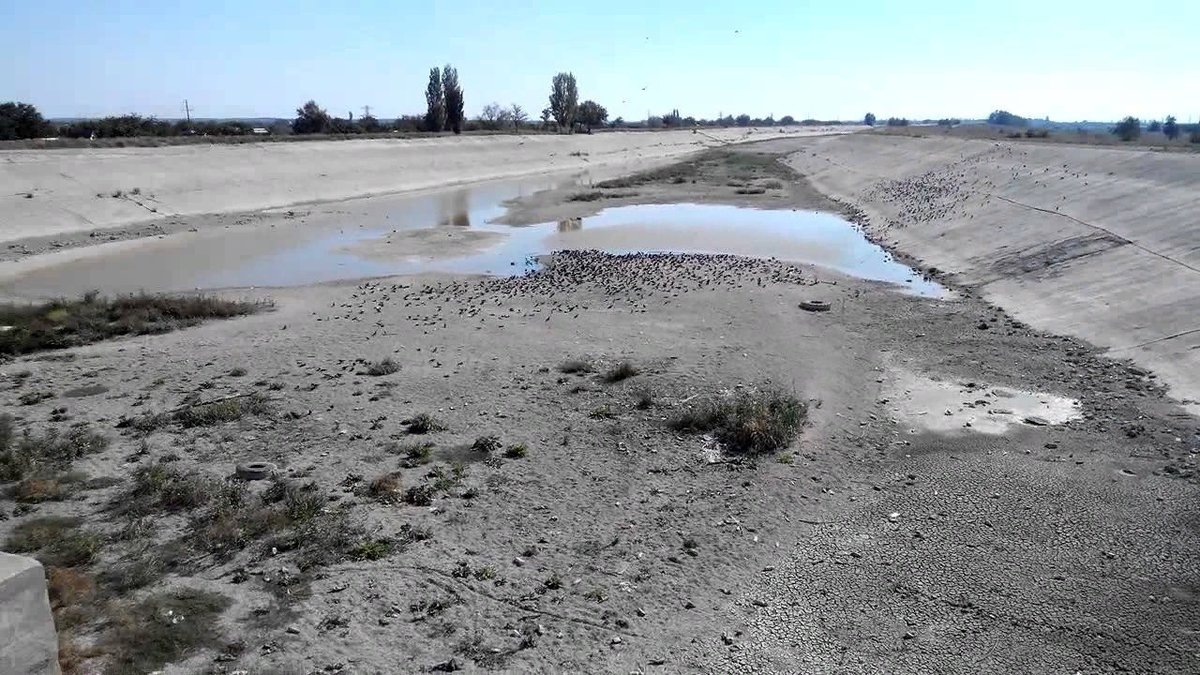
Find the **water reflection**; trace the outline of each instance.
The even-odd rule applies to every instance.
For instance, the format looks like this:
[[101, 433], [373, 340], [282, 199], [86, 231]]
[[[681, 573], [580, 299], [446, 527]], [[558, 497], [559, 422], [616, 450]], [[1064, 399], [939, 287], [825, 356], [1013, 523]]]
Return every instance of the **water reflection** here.
[[437, 222], [439, 226], [470, 227], [470, 190], [463, 188], [444, 195], [438, 200], [439, 213]]
[[582, 229], [583, 219], [576, 217], [557, 221], [557, 231], [561, 233], [577, 231]]

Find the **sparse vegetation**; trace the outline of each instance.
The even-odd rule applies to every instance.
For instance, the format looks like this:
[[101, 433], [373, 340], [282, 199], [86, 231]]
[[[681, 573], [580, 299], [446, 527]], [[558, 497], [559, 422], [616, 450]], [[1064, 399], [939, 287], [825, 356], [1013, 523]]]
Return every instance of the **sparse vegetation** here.
[[640, 371], [628, 361], [622, 361], [610, 369], [605, 373], [603, 378], [606, 383], [617, 383], [633, 377], [639, 375]]
[[558, 366], [559, 372], [566, 374], [583, 374], [592, 372], [593, 369], [590, 363], [584, 360], [575, 359], [565, 361]]
[[212, 426], [238, 420], [247, 415], [268, 415], [272, 411], [266, 396], [256, 393], [248, 395], [212, 402], [189, 406], [175, 412], [172, 419], [185, 428]]
[[393, 554], [395, 548], [395, 544], [391, 539], [385, 538], [379, 538], [364, 542], [352, 549], [351, 554], [354, 558], [371, 561], [385, 558]]
[[60, 472], [68, 469], [75, 460], [100, 451], [108, 446], [108, 439], [93, 432], [84, 426], [74, 427], [64, 435], [52, 427], [39, 435], [27, 432], [16, 438], [10, 416], [0, 416], [0, 481], [19, 481], [29, 478], [53, 478]]
[[567, 201], [572, 202], [586, 202], [597, 201], [603, 199], [608, 195], [601, 191], [588, 191], [575, 193], [567, 197]]
[[485, 455], [489, 455], [500, 449], [501, 445], [500, 438], [494, 435], [479, 436], [472, 444], [472, 450]]
[[654, 406], [654, 398], [653, 391], [648, 388], [644, 387], [637, 389], [634, 393], [635, 407], [640, 410], [647, 410]]
[[389, 357], [379, 361], [368, 364], [366, 371], [367, 375], [375, 377], [390, 375], [400, 371], [401, 367], [400, 364]]
[[46, 567], [73, 568], [91, 563], [100, 551], [102, 540], [99, 534], [80, 527], [81, 520], [73, 517], [46, 516], [19, 523], [13, 530], [5, 544], [5, 550], [14, 553], [31, 553]]
[[807, 405], [793, 396], [775, 390], [750, 392], [742, 391], [730, 397], [720, 399], [684, 412], [670, 422], [671, 429], [683, 433], [711, 433], [728, 453], [741, 455], [757, 455], [773, 453], [788, 447], [799, 431], [807, 418]]
[[394, 452], [402, 455], [401, 466], [409, 468], [429, 463], [431, 460], [434, 447], [433, 443], [426, 442], [424, 443], [413, 443], [401, 446], [397, 446]]
[[389, 472], [378, 477], [372, 481], [368, 489], [370, 496], [376, 500], [388, 504], [394, 504], [399, 502], [403, 499], [402, 488], [402, 474], [399, 472]]
[[198, 649], [216, 647], [221, 644], [221, 634], [218, 629], [218, 620], [221, 614], [230, 604], [229, 598], [214, 593], [192, 589], [178, 589], [152, 595], [130, 607], [119, 615], [118, 621], [104, 642], [105, 649], [112, 657], [105, 672], [109, 675], [140, 675], [154, 671], [169, 663], [177, 661]]
[[515, 444], [507, 447], [504, 452], [504, 457], [511, 459], [525, 458], [528, 454], [528, 448], [523, 444]]
[[0, 325], [9, 327], [0, 334], [0, 355], [14, 356], [46, 350], [74, 347], [120, 336], [162, 333], [194, 325], [204, 320], [228, 318], [250, 314], [268, 308], [270, 304], [227, 300], [210, 296], [132, 295], [105, 299], [91, 293], [78, 300], [57, 300], [46, 303], [27, 305], [9, 303], [0, 305]]
[[400, 422], [405, 425], [408, 433], [413, 434], [425, 434], [444, 431], [448, 428], [442, 422], [432, 415], [428, 413], [421, 413]]

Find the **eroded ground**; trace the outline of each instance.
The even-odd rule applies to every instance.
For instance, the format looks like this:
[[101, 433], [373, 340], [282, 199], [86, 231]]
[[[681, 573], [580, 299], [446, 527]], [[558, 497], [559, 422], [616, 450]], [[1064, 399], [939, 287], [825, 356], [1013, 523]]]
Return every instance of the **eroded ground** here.
[[[278, 291], [273, 311], [175, 333], [110, 342], [4, 363], [4, 399], [17, 431], [55, 451], [38, 484], [8, 482], [0, 534], [46, 561], [70, 667], [87, 672], [145, 672], [173, 660], [166, 672], [268, 673], [521, 672], [1195, 672], [1199, 582], [1194, 420], [1166, 399], [1152, 375], [1075, 340], [1038, 333], [968, 293], [953, 300], [929, 300], [813, 268], [731, 256], [563, 254], [541, 272], [515, 279], [416, 277]], [[808, 422], [792, 449], [751, 461], [721, 456], [704, 437], [672, 431], [668, 422], [710, 398], [772, 385], [808, 404]], [[657, 192], [730, 182], [725, 161], [596, 190]], [[783, 187], [729, 199], [802, 200], [803, 182], [768, 163], [749, 182], [781, 181]], [[228, 481], [239, 464], [257, 460], [279, 467], [276, 480]], [[1029, 392], [1041, 410], [1004, 402], [1016, 390]], [[565, 196], [528, 208], [577, 209]], [[829, 312], [803, 312], [801, 301], [830, 302]], [[1003, 418], [1004, 434], [973, 427]]]

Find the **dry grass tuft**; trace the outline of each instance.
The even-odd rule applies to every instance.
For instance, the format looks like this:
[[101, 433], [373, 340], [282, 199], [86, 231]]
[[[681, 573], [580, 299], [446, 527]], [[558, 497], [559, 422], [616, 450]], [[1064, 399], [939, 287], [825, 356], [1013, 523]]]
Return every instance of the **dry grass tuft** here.
[[686, 433], [712, 433], [730, 454], [754, 455], [767, 454], [788, 448], [807, 419], [807, 405], [794, 396], [778, 391], [756, 392], [742, 391], [730, 398], [723, 399], [686, 411], [670, 422], [670, 427], [676, 431]]
[[640, 372], [637, 368], [627, 361], [623, 361], [618, 364], [606, 372], [603, 377], [604, 381], [611, 384], [631, 378], [640, 374]]
[[368, 492], [372, 498], [383, 503], [390, 504], [400, 503], [403, 499], [402, 484], [402, 474], [398, 472], [392, 472], [381, 475], [373, 480], [368, 488]]
[[177, 661], [203, 648], [214, 648], [223, 644], [217, 624], [220, 616], [230, 603], [229, 598], [213, 593], [191, 589], [177, 589], [172, 591], [154, 594], [135, 604], [128, 606], [104, 641], [104, 648], [112, 655], [105, 675], [142, 675], [156, 670], [169, 663]]
[[365, 372], [367, 376], [372, 376], [376, 377], [390, 375], [400, 371], [402, 366], [391, 358], [385, 358], [383, 360], [369, 364]]

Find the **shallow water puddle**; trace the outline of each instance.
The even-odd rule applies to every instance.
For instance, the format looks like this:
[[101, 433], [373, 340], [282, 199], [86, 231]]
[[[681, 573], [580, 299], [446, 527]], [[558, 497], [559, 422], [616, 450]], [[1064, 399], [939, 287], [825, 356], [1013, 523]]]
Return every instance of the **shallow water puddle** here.
[[593, 216], [518, 228], [491, 222], [504, 213], [504, 201], [549, 186], [543, 183], [497, 183], [428, 195], [355, 201], [315, 209], [313, 220], [338, 224], [330, 226], [255, 227], [184, 234], [144, 243], [128, 250], [93, 256], [30, 272], [2, 286], [4, 292], [25, 297], [76, 295], [94, 288], [106, 293], [132, 292], [144, 289], [174, 291], [256, 286], [289, 286], [399, 274], [434, 272], [513, 275], [537, 265], [536, 257], [561, 249], [597, 249], [615, 253], [652, 252], [720, 253], [765, 257], [824, 266], [857, 277], [895, 284], [903, 290], [924, 296], [947, 297], [947, 290], [892, 259], [884, 249], [868, 241], [854, 225], [834, 215], [809, 211], [751, 209], [724, 205], [675, 204], [630, 206], [607, 209]]
[[885, 395], [888, 399], [887, 406], [901, 423], [908, 424], [917, 430], [939, 432], [970, 431], [996, 435], [1005, 433], [1015, 426], [1042, 426], [1059, 424], [1082, 417], [1078, 400], [1047, 393], [1040, 393], [968, 382], [964, 383], [933, 379], [904, 370], [895, 370]]

